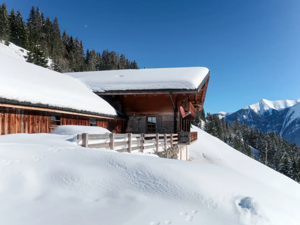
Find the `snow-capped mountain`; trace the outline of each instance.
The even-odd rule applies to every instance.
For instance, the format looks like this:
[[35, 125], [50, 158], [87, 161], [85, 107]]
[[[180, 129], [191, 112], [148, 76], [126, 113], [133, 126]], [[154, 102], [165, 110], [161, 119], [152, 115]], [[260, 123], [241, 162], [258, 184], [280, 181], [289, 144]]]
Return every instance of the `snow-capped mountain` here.
[[263, 98], [260, 102], [247, 106], [237, 111], [232, 113], [228, 113], [222, 112], [217, 113], [220, 119], [225, 118], [230, 124], [234, 121], [239, 121], [243, 124], [250, 126], [263, 132], [275, 132], [281, 135], [285, 139], [290, 142], [300, 144], [300, 99], [296, 100], [286, 100], [270, 101]]

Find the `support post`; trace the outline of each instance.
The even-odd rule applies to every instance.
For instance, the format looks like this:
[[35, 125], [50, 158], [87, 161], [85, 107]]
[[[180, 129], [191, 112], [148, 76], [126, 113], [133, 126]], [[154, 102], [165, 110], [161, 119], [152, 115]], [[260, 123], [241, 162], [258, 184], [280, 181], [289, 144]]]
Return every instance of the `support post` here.
[[172, 133], [170, 137], [171, 139], [170, 138], [171, 146], [172, 148], [173, 146], [173, 135]]
[[182, 147], [181, 145], [180, 152], [180, 160], [182, 160]]
[[141, 152], [144, 152], [144, 135], [142, 132], [141, 137], [141, 144], [140, 148]]
[[164, 147], [166, 151], [167, 149], [167, 136], [168, 135], [164, 134]]
[[128, 152], [131, 153], [132, 147], [132, 133], [128, 133]]
[[88, 148], [88, 133], [83, 133], [82, 136], [82, 146], [86, 148]]
[[113, 150], [114, 150], [114, 133], [110, 133], [109, 138], [110, 136], [110, 149]]
[[156, 153], [158, 153], [159, 147], [159, 135], [160, 134], [156, 133]]

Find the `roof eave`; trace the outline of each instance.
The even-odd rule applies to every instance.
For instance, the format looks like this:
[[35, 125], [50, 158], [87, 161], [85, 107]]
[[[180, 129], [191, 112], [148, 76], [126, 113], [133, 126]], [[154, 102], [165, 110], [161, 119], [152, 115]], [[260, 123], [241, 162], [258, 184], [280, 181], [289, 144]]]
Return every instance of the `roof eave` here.
[[16, 108], [32, 110], [48, 112], [65, 114], [72, 115], [82, 116], [94, 118], [111, 119], [124, 119], [118, 117], [116, 113], [116, 115], [109, 115], [100, 113], [96, 113], [88, 111], [78, 110], [70, 108], [66, 108], [58, 107], [42, 104], [35, 104], [28, 102], [21, 102], [13, 100], [6, 99], [0, 98], [0, 107]]

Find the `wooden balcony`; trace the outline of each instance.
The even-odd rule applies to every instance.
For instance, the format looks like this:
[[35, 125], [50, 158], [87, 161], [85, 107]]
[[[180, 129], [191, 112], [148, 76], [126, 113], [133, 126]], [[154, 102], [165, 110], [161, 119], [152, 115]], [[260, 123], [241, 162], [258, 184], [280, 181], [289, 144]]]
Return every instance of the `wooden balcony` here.
[[77, 138], [83, 147], [90, 148], [110, 148], [111, 150], [115, 150], [119, 152], [127, 152], [131, 153], [133, 151], [137, 151], [144, 152], [148, 149], [157, 152], [159, 151], [159, 148], [167, 149], [168, 148], [178, 144], [178, 134], [134, 134], [130, 133], [122, 134], [116, 134], [112, 133], [108, 134], [90, 134], [84, 133], [82, 134], [78, 134]]
[[196, 114], [197, 116], [196, 111], [197, 111], [196, 109], [191, 102], [184, 102], [183, 101], [182, 106], [184, 109], [186, 113], [186, 116], [183, 118], [187, 119], [192, 120], [196, 119]]
[[178, 135], [178, 143], [190, 144], [197, 140], [197, 134], [199, 133], [195, 132], [179, 132]]

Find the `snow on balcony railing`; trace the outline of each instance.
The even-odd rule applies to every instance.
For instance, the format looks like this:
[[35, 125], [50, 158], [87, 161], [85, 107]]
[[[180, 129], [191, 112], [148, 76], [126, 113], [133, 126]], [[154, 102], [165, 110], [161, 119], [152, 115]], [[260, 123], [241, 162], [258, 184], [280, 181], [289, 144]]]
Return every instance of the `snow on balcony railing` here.
[[134, 134], [130, 133], [124, 134], [116, 134], [112, 133], [108, 134], [90, 134], [85, 133], [81, 134], [78, 134], [77, 138], [80, 142], [83, 147], [92, 148], [108, 148], [112, 150], [115, 150], [119, 152], [126, 152], [126, 151], [130, 153], [135, 150], [143, 152], [147, 149], [157, 152], [162, 148], [166, 150], [168, 146], [169, 147], [173, 147], [173, 145], [178, 144], [178, 134]]

